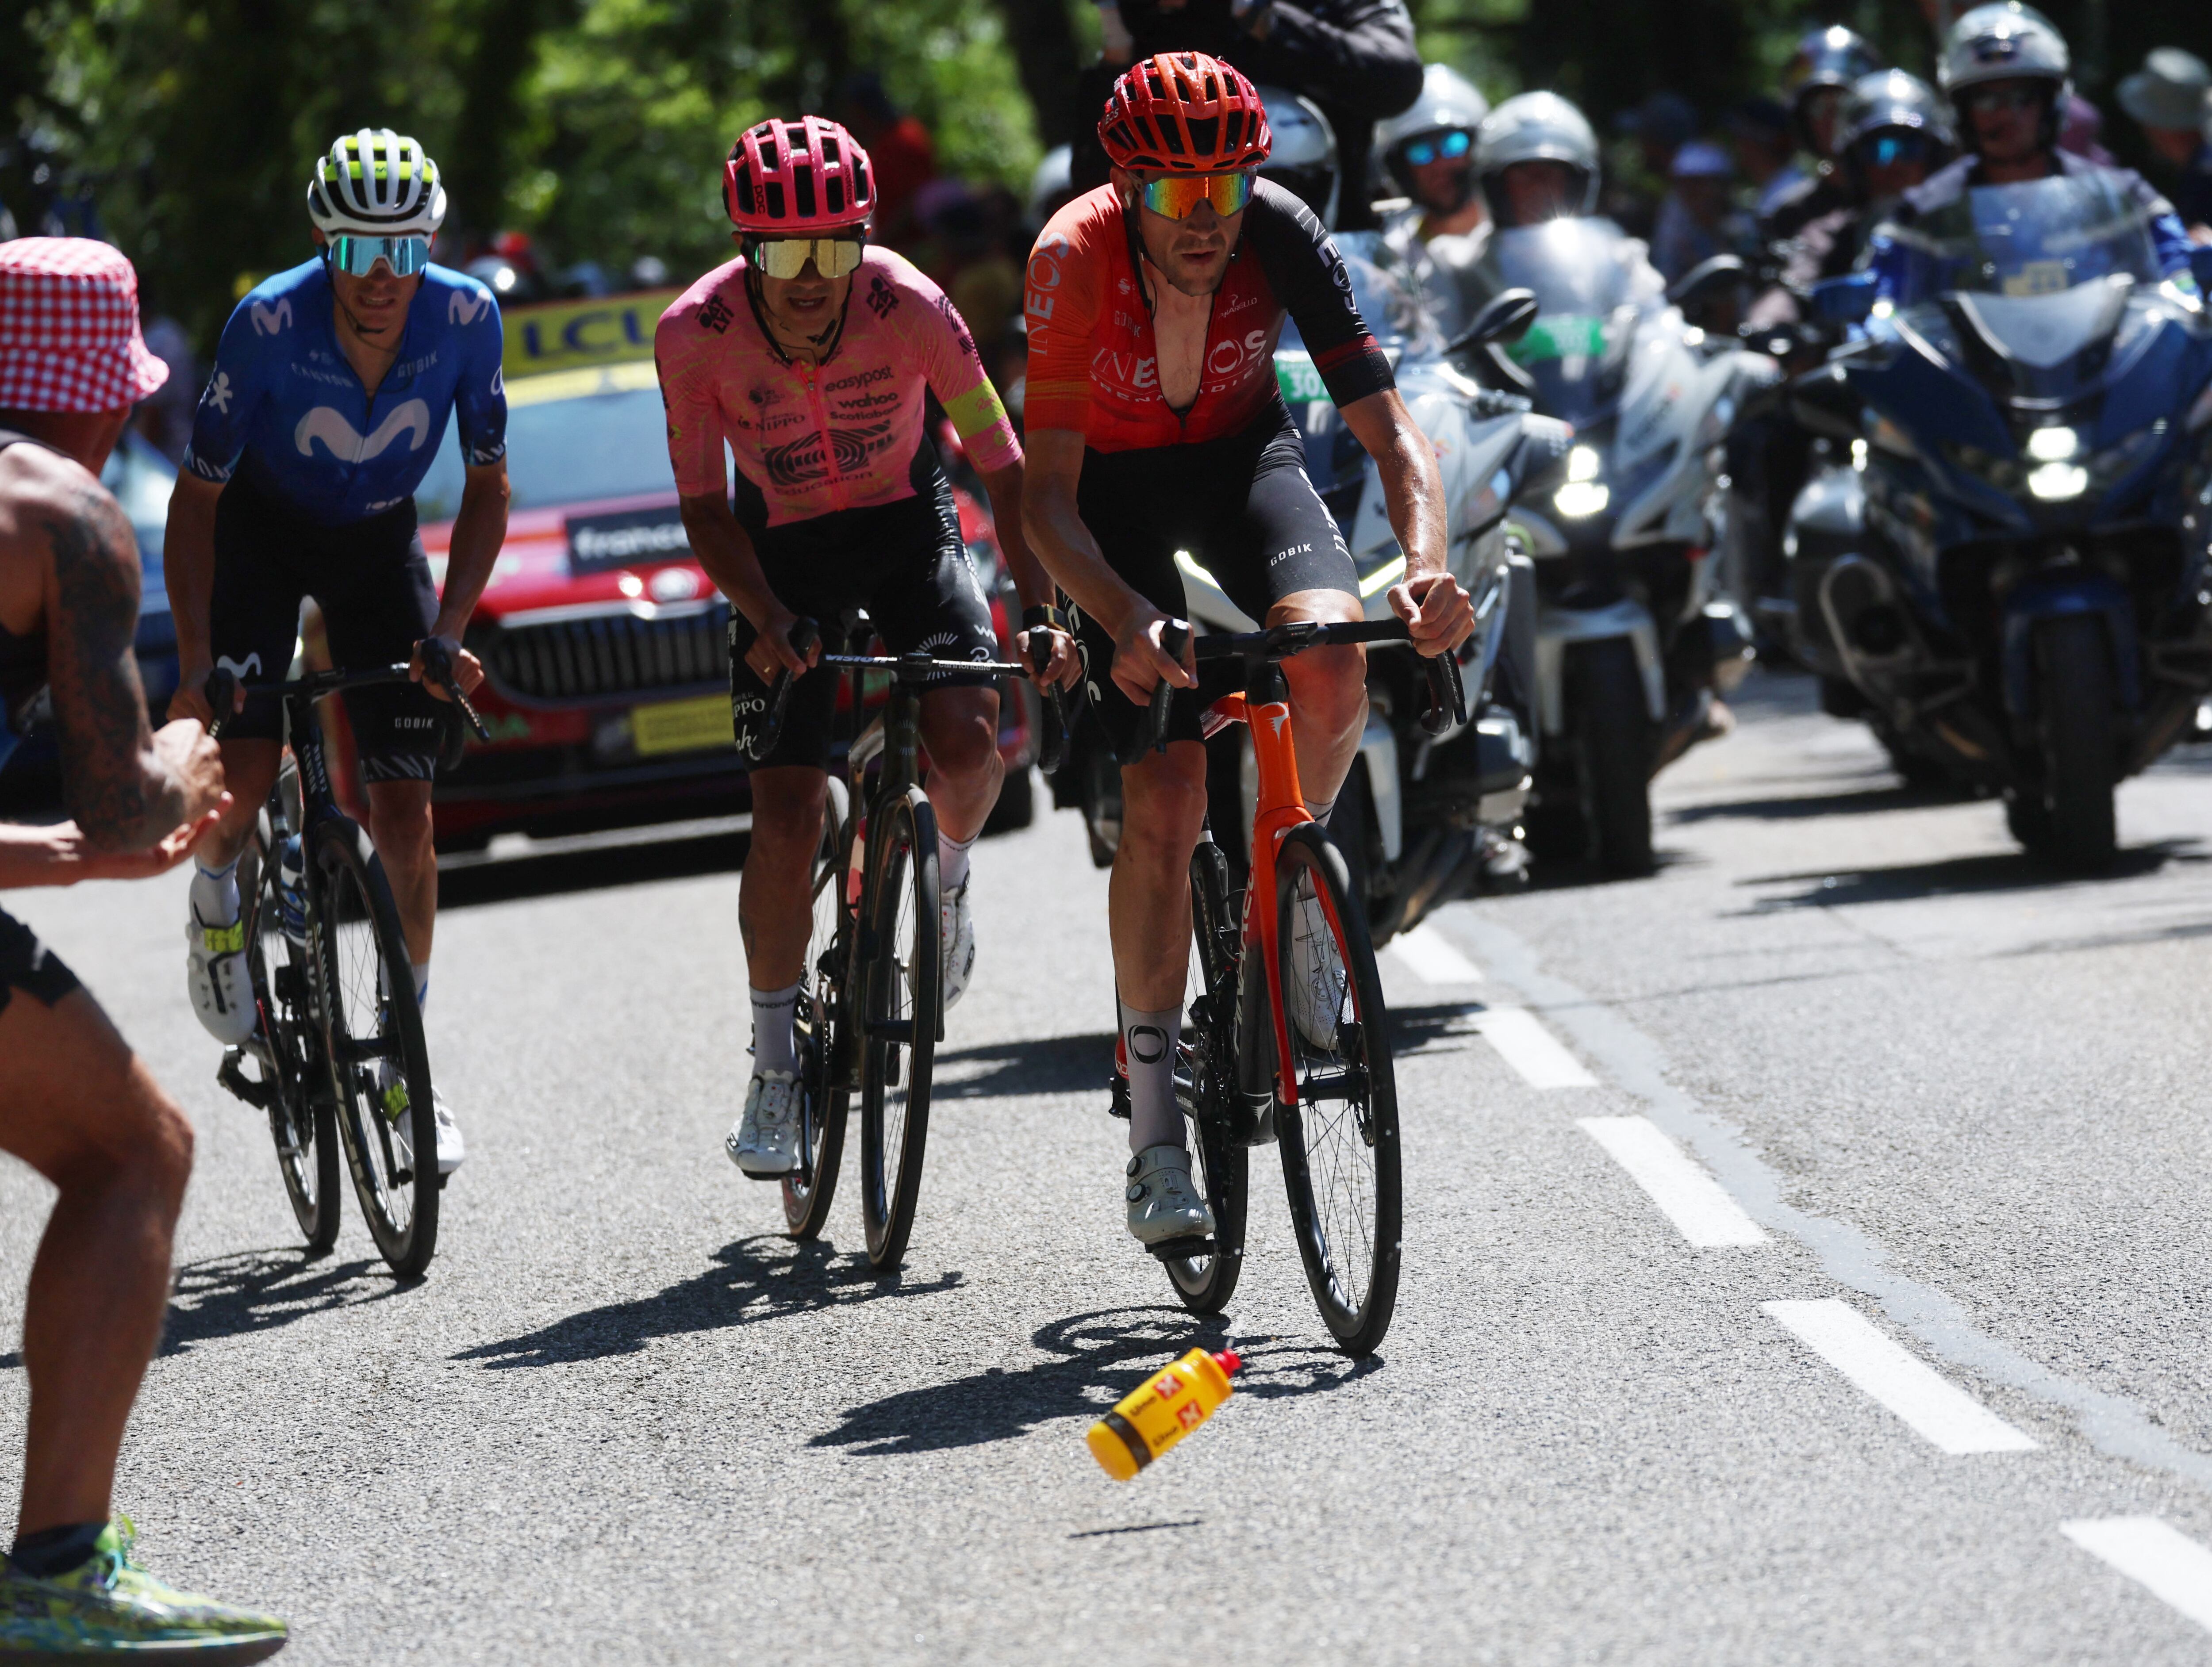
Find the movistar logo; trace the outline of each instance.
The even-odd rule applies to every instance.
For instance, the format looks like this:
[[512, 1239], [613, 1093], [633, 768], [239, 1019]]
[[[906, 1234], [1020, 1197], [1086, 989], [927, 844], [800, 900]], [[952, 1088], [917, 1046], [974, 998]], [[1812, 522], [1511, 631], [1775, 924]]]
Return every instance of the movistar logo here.
[[452, 293], [449, 300], [449, 322], [459, 325], [470, 324], [491, 305], [492, 298], [489, 291], [478, 287], [472, 289], [457, 289]]
[[272, 336], [290, 326], [293, 320], [293, 309], [289, 296], [279, 300], [273, 307], [257, 302], [251, 304], [250, 318], [256, 334]]
[[319, 439], [331, 457], [337, 461], [356, 464], [371, 461], [386, 452], [404, 432], [410, 434], [409, 451], [420, 450], [432, 433], [432, 423], [428, 405], [417, 397], [394, 408], [370, 435], [363, 437], [341, 413], [327, 406], [316, 406], [305, 414], [295, 428], [295, 443], [301, 456], [313, 457], [314, 441]]

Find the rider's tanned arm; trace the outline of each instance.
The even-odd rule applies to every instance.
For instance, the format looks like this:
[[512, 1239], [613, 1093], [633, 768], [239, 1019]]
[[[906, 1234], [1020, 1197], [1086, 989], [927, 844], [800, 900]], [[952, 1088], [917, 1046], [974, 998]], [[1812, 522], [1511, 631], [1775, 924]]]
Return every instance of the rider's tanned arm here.
[[43, 534], [50, 564], [46, 596], [51, 687], [62, 753], [65, 803], [87, 839], [97, 850], [120, 851], [148, 847], [200, 811], [155, 746], [132, 647], [140, 601], [140, 576], [133, 530], [113, 500], [87, 480], [52, 482], [21, 524]]

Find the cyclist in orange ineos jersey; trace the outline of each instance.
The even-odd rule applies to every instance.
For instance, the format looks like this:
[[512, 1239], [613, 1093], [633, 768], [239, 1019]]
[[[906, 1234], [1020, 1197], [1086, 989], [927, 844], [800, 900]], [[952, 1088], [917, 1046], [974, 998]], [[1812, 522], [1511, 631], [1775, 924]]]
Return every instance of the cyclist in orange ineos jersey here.
[[[1255, 175], [1271, 143], [1260, 96], [1240, 73], [1204, 54], [1176, 52], [1138, 63], [1116, 82], [1097, 130], [1115, 168], [1109, 184], [1070, 202], [1042, 231], [1028, 265], [1027, 532], [1041, 559], [1074, 603], [1090, 698], [1119, 755], [1131, 757], [1146, 704], [1162, 678], [1174, 686], [1165, 751], [1123, 768], [1123, 829], [1111, 879], [1109, 915], [1132, 1112], [1127, 1197], [1129, 1231], [1146, 1245], [1212, 1229], [1208, 1209], [1194, 1183], [1172, 1076], [1191, 936], [1187, 871], [1206, 811], [1206, 767], [1191, 662], [1171, 659], [1160, 647], [1161, 627], [1184, 609], [1175, 552], [1193, 550], [1243, 611], [1267, 623], [1362, 619], [1355, 571], [1332, 519], [1303, 472], [1303, 446], [1276, 386], [1272, 357], [1286, 312], [1296, 324], [1347, 425], [1377, 463], [1407, 570], [1389, 598], [1425, 655], [1455, 648], [1473, 630], [1471, 601], [1446, 570], [1446, 515], [1433, 452], [1397, 395], [1390, 367], [1358, 315], [1342, 262], [1328, 235], [1301, 201]], [[1300, 780], [1316, 819], [1326, 820], [1353, 756], [1367, 712], [1362, 648], [1318, 647], [1286, 661]]]
[[[797, 673], [779, 741], [751, 772], [754, 827], [739, 898], [753, 1013], [755, 1071], [726, 1151], [746, 1175], [775, 1179], [796, 1167], [798, 1084], [793, 1020], [812, 919], [807, 873], [819, 839], [837, 682], [833, 670], [801, 660], [788, 640], [799, 616], [833, 622], [844, 609], [864, 606], [892, 652], [986, 661], [999, 657], [988, 604], [965, 551], [955, 506], [923, 421], [925, 390], [942, 403], [981, 476], [994, 508], [998, 540], [1026, 608], [1024, 627], [1050, 631], [1049, 679], [1073, 681], [1074, 648], [1021, 533], [1022, 453], [964, 322], [943, 293], [900, 256], [866, 243], [876, 189], [867, 154], [837, 123], [810, 118], [763, 122], [743, 134], [725, 165], [724, 195], [743, 252], [696, 282], [660, 318], [654, 345], [684, 518], [694, 553], [744, 621], [732, 635], [732, 709], [760, 712], [778, 673]], [[975, 949], [968, 906], [969, 851], [997, 797], [1003, 777], [995, 688], [938, 685], [922, 694], [920, 720], [939, 833], [945, 1005], [957, 1000], [971, 973]], [[734, 512], [723, 453], [726, 441], [737, 462]]]

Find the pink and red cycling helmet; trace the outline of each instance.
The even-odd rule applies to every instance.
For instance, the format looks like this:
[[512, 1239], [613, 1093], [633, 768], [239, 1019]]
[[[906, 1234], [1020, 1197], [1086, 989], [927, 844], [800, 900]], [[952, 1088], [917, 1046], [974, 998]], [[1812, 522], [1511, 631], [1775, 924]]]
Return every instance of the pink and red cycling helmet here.
[[733, 146], [725, 167], [724, 197], [728, 216], [740, 232], [762, 239], [810, 238], [861, 228], [877, 206], [873, 169], [866, 151], [841, 124], [821, 117], [806, 116], [796, 120], [769, 118], [744, 131]]

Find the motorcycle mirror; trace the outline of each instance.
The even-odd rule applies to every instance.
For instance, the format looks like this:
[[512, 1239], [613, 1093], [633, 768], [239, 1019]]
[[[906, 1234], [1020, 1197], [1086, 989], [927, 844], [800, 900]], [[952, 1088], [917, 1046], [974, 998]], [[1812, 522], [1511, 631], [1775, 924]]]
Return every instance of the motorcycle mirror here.
[[1846, 324], [1863, 323], [1870, 314], [1876, 295], [1877, 280], [1873, 273], [1856, 273], [1815, 282], [1808, 296], [1814, 316], [1830, 324]]
[[1709, 258], [1689, 270], [1666, 288], [1666, 301], [1686, 311], [1746, 280], [1748, 272], [1744, 262], [1735, 255], [1721, 254]]
[[1790, 407], [1793, 419], [1807, 431], [1831, 439], [1850, 441], [1862, 437], [1861, 403], [1840, 366], [1830, 364], [1801, 377], [1791, 386]]
[[1510, 288], [1498, 294], [1482, 308], [1468, 328], [1445, 348], [1446, 355], [1455, 355], [1472, 349], [1519, 341], [1534, 324], [1540, 310], [1536, 296], [1527, 288]]

